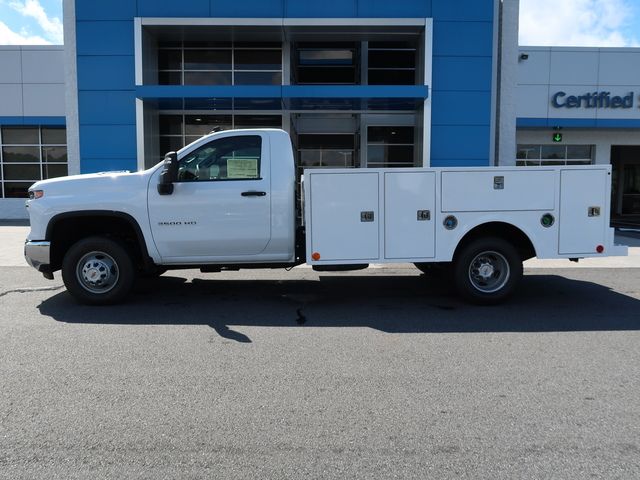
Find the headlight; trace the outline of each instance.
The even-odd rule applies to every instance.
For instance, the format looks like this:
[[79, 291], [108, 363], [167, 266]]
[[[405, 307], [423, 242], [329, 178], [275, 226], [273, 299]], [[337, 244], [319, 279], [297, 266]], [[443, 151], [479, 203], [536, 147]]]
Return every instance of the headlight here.
[[42, 198], [44, 195], [44, 191], [42, 190], [29, 190], [28, 193], [29, 199], [32, 200]]

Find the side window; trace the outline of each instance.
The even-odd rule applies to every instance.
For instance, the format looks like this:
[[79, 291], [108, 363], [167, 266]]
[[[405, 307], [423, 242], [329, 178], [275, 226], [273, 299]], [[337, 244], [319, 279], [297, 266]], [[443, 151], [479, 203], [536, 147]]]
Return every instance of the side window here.
[[261, 136], [256, 135], [252, 136], [233, 136], [214, 140], [192, 152], [180, 160], [179, 164], [178, 181], [182, 182], [197, 181], [226, 180], [248, 180], [260, 178], [261, 142]]

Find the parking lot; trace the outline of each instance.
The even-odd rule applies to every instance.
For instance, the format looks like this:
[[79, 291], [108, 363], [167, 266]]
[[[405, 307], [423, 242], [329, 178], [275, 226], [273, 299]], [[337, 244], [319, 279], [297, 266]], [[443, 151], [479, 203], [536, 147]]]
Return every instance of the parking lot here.
[[13, 478], [626, 478], [640, 477], [640, 268], [528, 268], [518, 295], [507, 305], [481, 308], [462, 304], [439, 279], [426, 277], [411, 267], [389, 267], [342, 274], [320, 274], [307, 269], [202, 274], [193, 270], [168, 273], [158, 279], [139, 283], [129, 304], [105, 308], [77, 306], [63, 288], [58, 274], [52, 283], [25, 266], [0, 266], [0, 478]]

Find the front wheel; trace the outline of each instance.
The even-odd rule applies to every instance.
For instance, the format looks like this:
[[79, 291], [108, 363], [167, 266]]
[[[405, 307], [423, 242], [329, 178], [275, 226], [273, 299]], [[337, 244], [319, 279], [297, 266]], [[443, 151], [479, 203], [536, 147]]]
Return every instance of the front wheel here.
[[121, 244], [109, 238], [96, 236], [83, 239], [74, 244], [67, 252], [62, 263], [62, 275], [65, 286], [71, 295], [80, 303], [92, 305], [102, 305], [118, 303], [126, 297], [132, 288], [135, 278], [134, 265], [128, 252]]
[[454, 277], [457, 290], [464, 298], [474, 303], [487, 305], [500, 303], [509, 297], [515, 290], [523, 274], [522, 260], [517, 250], [511, 243], [499, 238], [482, 238], [471, 242], [463, 248], [456, 258], [454, 268]]

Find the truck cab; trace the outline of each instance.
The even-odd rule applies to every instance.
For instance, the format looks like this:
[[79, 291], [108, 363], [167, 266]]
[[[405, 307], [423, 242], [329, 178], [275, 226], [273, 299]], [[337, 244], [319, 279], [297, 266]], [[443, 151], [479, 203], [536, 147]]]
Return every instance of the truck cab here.
[[294, 263], [295, 213], [295, 168], [290, 139], [285, 132], [277, 130], [229, 131], [220, 133], [196, 143], [178, 153], [176, 179], [170, 179], [171, 193], [158, 189], [163, 168], [156, 168], [150, 176], [147, 201], [150, 230], [157, 253], [163, 265], [172, 265], [244, 262], [261, 263], [265, 262]]

